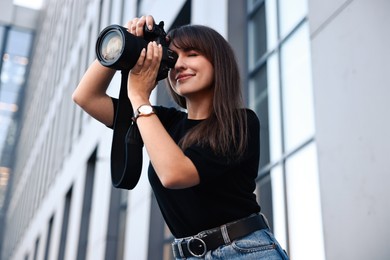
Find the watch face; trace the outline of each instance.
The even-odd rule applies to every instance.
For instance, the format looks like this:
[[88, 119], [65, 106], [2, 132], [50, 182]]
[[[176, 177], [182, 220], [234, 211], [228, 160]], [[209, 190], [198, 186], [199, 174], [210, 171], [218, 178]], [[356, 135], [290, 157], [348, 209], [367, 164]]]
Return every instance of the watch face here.
[[153, 109], [152, 107], [148, 105], [144, 105], [144, 106], [139, 107], [139, 109], [138, 109], [140, 114], [149, 114], [153, 113]]

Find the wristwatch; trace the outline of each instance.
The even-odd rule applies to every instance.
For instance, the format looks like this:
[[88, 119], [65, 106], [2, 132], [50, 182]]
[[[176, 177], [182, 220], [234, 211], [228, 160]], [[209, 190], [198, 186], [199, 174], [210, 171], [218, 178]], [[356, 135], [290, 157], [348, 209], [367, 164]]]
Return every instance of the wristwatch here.
[[139, 116], [140, 117], [144, 116], [145, 117], [149, 116], [153, 114], [155, 114], [155, 112], [152, 106], [145, 104], [143, 105], [141, 105], [134, 113], [134, 115], [132, 119], [135, 123]]

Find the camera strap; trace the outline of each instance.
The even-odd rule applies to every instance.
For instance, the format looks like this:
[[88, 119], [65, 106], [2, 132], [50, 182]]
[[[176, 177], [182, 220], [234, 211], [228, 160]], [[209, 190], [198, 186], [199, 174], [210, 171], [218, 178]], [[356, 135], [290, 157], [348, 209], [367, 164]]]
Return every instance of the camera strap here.
[[113, 127], [113, 135], [111, 151], [111, 177], [113, 186], [117, 188], [126, 189], [133, 189], [139, 181], [142, 169], [143, 158], [142, 154], [143, 142], [136, 124], [131, 119], [133, 114], [133, 110], [127, 94], [127, 87], [128, 71], [121, 71], [121, 85]]

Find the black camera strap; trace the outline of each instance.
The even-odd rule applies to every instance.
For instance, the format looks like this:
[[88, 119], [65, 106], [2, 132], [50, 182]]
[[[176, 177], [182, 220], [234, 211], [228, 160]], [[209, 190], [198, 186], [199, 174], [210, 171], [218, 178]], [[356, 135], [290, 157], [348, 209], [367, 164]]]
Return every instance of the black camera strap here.
[[133, 189], [139, 181], [142, 169], [143, 158], [142, 154], [143, 142], [136, 124], [131, 119], [133, 115], [133, 110], [127, 94], [127, 87], [128, 71], [121, 71], [121, 85], [113, 128], [113, 135], [111, 153], [111, 177], [113, 186], [117, 188], [126, 189]]

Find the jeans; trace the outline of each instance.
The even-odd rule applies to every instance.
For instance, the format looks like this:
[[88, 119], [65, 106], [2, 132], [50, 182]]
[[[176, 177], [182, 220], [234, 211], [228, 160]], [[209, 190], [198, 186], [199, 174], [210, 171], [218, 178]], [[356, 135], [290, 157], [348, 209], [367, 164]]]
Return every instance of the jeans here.
[[[276, 240], [272, 233], [267, 229], [263, 229], [254, 232], [242, 238], [238, 239], [234, 241], [228, 245], [224, 245], [214, 250], [207, 252], [203, 258], [198, 258], [194, 257], [186, 258], [188, 260], [197, 260], [201, 259], [208, 260], [273, 260], [287, 260], [289, 259], [287, 255]], [[185, 258], [176, 258], [176, 260], [180, 260]]]

